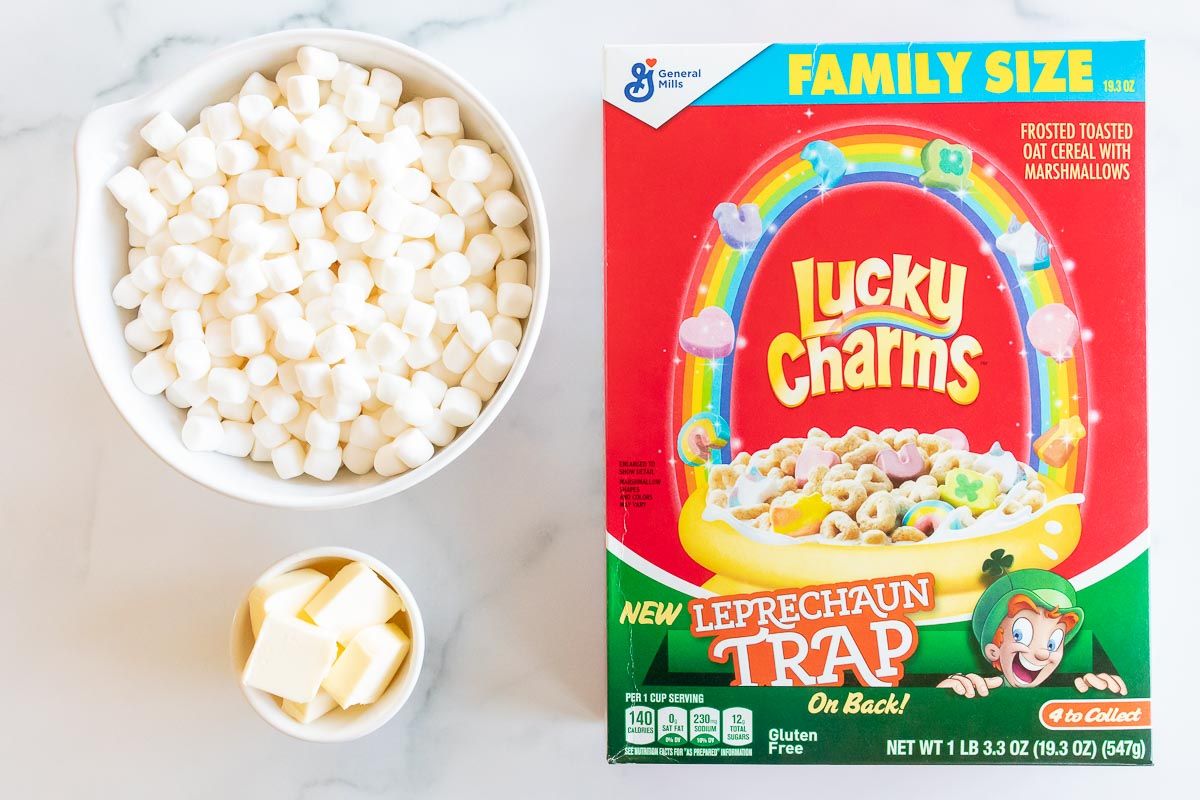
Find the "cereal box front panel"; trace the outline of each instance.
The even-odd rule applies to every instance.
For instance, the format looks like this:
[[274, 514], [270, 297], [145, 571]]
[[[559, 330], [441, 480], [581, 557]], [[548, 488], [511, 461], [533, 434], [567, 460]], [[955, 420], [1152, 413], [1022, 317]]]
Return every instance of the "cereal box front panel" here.
[[885, 45], [641, 46], [606, 50], [605, 151], [609, 753], [611, 760], [803, 763], [1148, 763], [1150, 759], [1147, 594], [1143, 48], [1140, 42]]

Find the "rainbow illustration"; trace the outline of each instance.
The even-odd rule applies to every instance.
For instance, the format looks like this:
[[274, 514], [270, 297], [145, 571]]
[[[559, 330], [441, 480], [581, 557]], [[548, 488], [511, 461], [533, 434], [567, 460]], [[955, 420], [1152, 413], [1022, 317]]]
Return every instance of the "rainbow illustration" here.
[[953, 336], [957, 331], [957, 326], [949, 322], [938, 324], [909, 310], [883, 305], [866, 305], [841, 315], [837, 328], [837, 337], [844, 337], [856, 330], [884, 325], [934, 338], [944, 339]]
[[[708, 305], [722, 307], [739, 326], [745, 300], [756, 271], [776, 232], [809, 203], [846, 185], [878, 183], [901, 185], [936, 196], [973, 226], [993, 255], [1017, 314], [1022, 336], [1030, 314], [1048, 303], [1062, 303], [1075, 308], [1072, 291], [1057, 250], [1051, 249], [1051, 267], [1035, 271], [1024, 271], [996, 245], [996, 237], [1006, 232], [1012, 219], [1031, 222], [1039, 231], [1053, 231], [1016, 187], [979, 152], [973, 152], [970, 189], [958, 192], [922, 187], [920, 149], [929, 141], [946, 135], [905, 126], [877, 125], [847, 128], [819, 135], [837, 146], [848, 160], [848, 172], [833, 189], [823, 188], [810, 163], [799, 156], [807, 139], [799, 140], [761, 165], [728, 200], [759, 205], [764, 233], [752, 249], [740, 250], [727, 246], [714, 223], [710, 228], [687, 295], [695, 299], [682, 310], [685, 317], [695, 315]], [[1062, 364], [1038, 353], [1026, 337], [1023, 344], [1030, 390], [1030, 431], [1036, 436], [1061, 420], [1077, 415], [1088, 420], [1086, 385], [1082, 349]], [[675, 429], [699, 412], [712, 412], [731, 420], [731, 383], [735, 354], [717, 361], [683, 354], [674, 385]], [[842, 317], [841, 336], [861, 327], [887, 325], [941, 338], [954, 332], [891, 307], [858, 308]], [[1030, 444], [1026, 461], [1069, 491], [1082, 490], [1086, 455], [1086, 438], [1068, 463], [1060, 468], [1041, 463]], [[676, 467], [681, 495], [685, 497], [706, 480], [707, 465], [692, 468], [678, 461]], [[730, 447], [713, 453], [712, 463], [728, 463]]]

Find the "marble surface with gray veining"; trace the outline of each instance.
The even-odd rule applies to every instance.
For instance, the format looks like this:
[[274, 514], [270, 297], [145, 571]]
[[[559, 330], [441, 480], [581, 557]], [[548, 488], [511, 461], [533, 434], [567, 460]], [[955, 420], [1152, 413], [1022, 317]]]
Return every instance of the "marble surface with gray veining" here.
[[[1185, 327], [1197, 293], [1195, 154], [1200, 19], [1191, 2], [792, 2], [472, 0], [432, 3], [374, 2], [4, 0], [0, 79], [0, 229], [5, 244], [0, 306], [0, 497], [0, 796], [362, 798], [761, 796], [1175, 796], [1194, 759], [1196, 701], [1188, 686], [1199, 654], [1184, 592], [1195, 581], [1196, 519], [1186, 500], [1196, 471], [1185, 454], [1197, 392], [1193, 333]], [[841, 769], [606, 766], [604, 760], [603, 493], [600, 45], [633, 42], [1051, 38], [1149, 38], [1149, 231], [1152, 390], [1157, 768], [1152, 770], [912, 768]], [[88, 110], [139, 94], [232, 41], [284, 27], [358, 28], [418, 46], [455, 67], [506, 115], [539, 173], [551, 221], [554, 281], [549, 314], [533, 364], [505, 414], [467, 455], [414, 490], [369, 506], [333, 513], [292, 513], [246, 505], [202, 489], [164, 466], [138, 441], [108, 403], [86, 360], [73, 315], [69, 281], [73, 196], [72, 137]], [[341, 544], [372, 552], [405, 576], [422, 603], [431, 640], [424, 675], [410, 704], [382, 731], [351, 745], [319, 746], [290, 740], [265, 726], [242, 700], [228, 661], [226, 643], [232, 608], [259, 570], [288, 553], [318, 544]]]

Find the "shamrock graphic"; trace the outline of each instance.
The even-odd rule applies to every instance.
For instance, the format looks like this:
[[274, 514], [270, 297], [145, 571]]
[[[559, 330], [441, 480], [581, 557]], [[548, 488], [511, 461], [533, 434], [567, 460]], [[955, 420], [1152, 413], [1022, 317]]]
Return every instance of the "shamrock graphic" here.
[[998, 549], [991, 552], [989, 558], [984, 561], [982, 567], [982, 571], [988, 576], [993, 579], [999, 578], [1008, 572], [1014, 563], [1014, 557], [1006, 552], [1002, 549]]
[[956, 477], [954, 491], [955, 496], [962, 498], [969, 502], [973, 502], [978, 499], [979, 493], [983, 486], [983, 480], [972, 480], [966, 474], [958, 473]]
[[963, 154], [958, 151], [947, 148], [940, 151], [939, 167], [944, 173], [962, 176], [964, 170], [964, 163]]

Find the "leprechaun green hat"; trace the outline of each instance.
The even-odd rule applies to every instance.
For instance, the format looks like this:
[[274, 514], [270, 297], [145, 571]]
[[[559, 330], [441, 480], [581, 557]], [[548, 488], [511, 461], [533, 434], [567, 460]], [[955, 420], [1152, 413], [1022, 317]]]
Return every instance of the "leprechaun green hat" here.
[[1009, 602], [1016, 596], [1026, 596], [1039, 607], [1062, 614], [1076, 614], [1079, 622], [1066, 633], [1065, 641], [1069, 642], [1082, 627], [1084, 612], [1077, 604], [1075, 589], [1069, 581], [1054, 573], [1039, 569], [1024, 569], [1009, 573], [999, 578], [982, 594], [973, 611], [971, 625], [981, 650], [992, 641], [998, 628], [1008, 613]]

